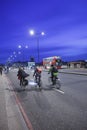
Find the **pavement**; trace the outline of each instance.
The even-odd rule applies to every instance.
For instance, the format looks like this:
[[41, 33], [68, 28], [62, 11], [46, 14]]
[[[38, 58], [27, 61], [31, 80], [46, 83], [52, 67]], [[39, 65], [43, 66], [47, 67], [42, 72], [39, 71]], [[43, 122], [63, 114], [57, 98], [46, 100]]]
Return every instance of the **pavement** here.
[[12, 91], [12, 88], [8, 79], [4, 73], [1, 75], [0, 76], [0, 130], [30, 130], [28, 129], [23, 117], [18, 105], [14, 94], [14, 91]]
[[[0, 75], [0, 130], [29, 130], [20, 110], [18, 103], [16, 100], [15, 96], [15, 92], [13, 90], [12, 92], [12, 87], [9, 80], [6, 75], [7, 74], [2, 73], [4, 74]], [[85, 68], [81, 69], [61, 69], [60, 68], [59, 73], [65, 73], [74, 74], [83, 75], [87, 76], [87, 69], [83, 69]], [[45, 71], [47, 71], [46, 69]]]

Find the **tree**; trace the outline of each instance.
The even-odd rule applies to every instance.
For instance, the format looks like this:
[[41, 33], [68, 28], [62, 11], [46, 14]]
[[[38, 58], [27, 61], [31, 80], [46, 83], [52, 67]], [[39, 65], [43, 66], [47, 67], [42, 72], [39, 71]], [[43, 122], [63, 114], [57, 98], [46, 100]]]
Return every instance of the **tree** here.
[[34, 62], [34, 57], [30, 57], [30, 62]]

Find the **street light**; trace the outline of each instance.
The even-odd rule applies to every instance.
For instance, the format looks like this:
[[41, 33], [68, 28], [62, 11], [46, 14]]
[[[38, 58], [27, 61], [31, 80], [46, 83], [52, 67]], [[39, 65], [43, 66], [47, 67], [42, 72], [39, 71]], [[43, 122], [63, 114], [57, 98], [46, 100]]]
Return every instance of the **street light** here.
[[39, 62], [39, 38], [42, 34], [43, 37], [45, 34], [44, 32], [36, 32], [33, 30], [29, 30], [29, 34], [32, 36], [36, 36], [37, 40], [37, 46], [38, 58], [38, 64]]
[[19, 56], [21, 53], [19, 50], [18, 52]]
[[25, 48], [28, 49], [28, 45], [26, 45]]
[[35, 34], [34, 30], [31, 30], [29, 31], [30, 35], [34, 35]]
[[[18, 45], [19, 50], [20, 49], [22, 49], [23, 52], [23, 48], [28, 49], [28, 45], [23, 46], [25, 45], [21, 46], [23, 45]], [[23, 61], [24, 59], [24, 51], [23, 53]], [[19, 54], [21, 54], [20, 50], [18, 53]]]
[[18, 45], [18, 48], [21, 49], [21, 45]]

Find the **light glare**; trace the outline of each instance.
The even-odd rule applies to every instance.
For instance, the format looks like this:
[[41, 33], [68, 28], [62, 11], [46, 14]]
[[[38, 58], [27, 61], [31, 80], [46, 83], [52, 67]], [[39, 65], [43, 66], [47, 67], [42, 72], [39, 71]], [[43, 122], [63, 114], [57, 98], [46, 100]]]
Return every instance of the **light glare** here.
[[45, 33], [43, 32], [41, 32], [41, 35], [45, 35]]
[[29, 31], [30, 35], [34, 35], [34, 30], [31, 30]]
[[28, 45], [26, 45], [25, 47], [27, 50], [28, 46]]
[[21, 48], [21, 45], [19, 45], [18, 48]]

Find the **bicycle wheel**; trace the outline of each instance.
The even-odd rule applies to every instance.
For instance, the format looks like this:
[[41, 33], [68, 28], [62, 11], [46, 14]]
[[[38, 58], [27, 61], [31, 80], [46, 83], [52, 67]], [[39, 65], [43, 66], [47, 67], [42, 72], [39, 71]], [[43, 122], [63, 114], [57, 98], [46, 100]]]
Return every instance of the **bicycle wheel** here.
[[61, 83], [60, 79], [56, 79], [56, 85], [55, 85], [57, 89], [60, 89], [61, 87]]
[[41, 88], [42, 85], [42, 81], [40, 77], [39, 82]]
[[42, 82], [41, 79], [38, 85], [40, 90], [41, 90], [42, 86]]
[[51, 78], [52, 77], [48, 77], [48, 82], [51, 83], [52, 83]]
[[26, 79], [25, 78], [22, 82], [22, 84], [21, 88], [24, 88], [25, 89], [28, 84], [28, 80]]

